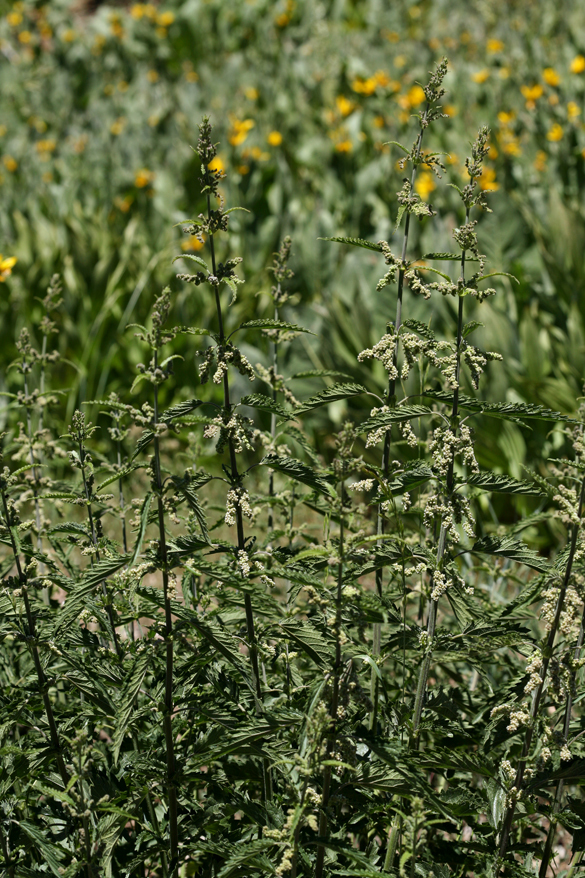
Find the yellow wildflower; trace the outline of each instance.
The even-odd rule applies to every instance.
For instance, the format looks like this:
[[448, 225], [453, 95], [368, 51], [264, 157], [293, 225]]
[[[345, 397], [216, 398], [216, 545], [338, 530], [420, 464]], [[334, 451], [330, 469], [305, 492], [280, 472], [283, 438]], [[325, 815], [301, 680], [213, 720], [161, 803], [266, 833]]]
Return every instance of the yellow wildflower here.
[[7, 277], [12, 273], [12, 269], [17, 261], [17, 257], [8, 257], [4, 258], [0, 253], [0, 282], [4, 282]]
[[569, 118], [571, 119], [575, 118], [580, 115], [581, 111], [580, 107], [573, 101], [570, 101], [567, 105], [567, 113]]
[[137, 171], [135, 175], [135, 186], [138, 188], [143, 188], [147, 186], [153, 181], [154, 175], [151, 171], [145, 168], [142, 168]]
[[27, 30], [22, 30], [18, 35], [18, 39], [21, 43], [26, 45], [30, 43], [32, 38], [32, 34]]
[[1, 126], [0, 124], [0, 137], [4, 136], [6, 134], [7, 130], [6, 126], [2, 124]]
[[260, 161], [265, 161], [270, 158], [270, 154], [264, 151], [258, 146], [251, 147], [250, 154], [253, 159]]
[[496, 53], [501, 52], [504, 48], [504, 44], [501, 40], [492, 38], [487, 41], [486, 48], [489, 53]]
[[406, 65], [407, 61], [407, 57], [402, 54], [398, 54], [394, 59], [394, 66], [400, 69]]
[[547, 154], [541, 150], [537, 152], [534, 164], [535, 169], [540, 172], [544, 171], [546, 168]]
[[497, 115], [498, 121], [503, 125], [507, 125], [512, 122], [515, 117], [515, 111], [500, 111]]
[[126, 121], [125, 117], [119, 117], [110, 125], [110, 132], [115, 136], [120, 135], [125, 127]]
[[508, 155], [513, 156], [520, 156], [522, 151], [519, 142], [516, 138], [512, 138], [503, 143], [502, 148], [503, 152]]
[[166, 11], [161, 13], [157, 16], [157, 22], [159, 26], [164, 27], [168, 27], [174, 22], [175, 18], [175, 14], [170, 11]]
[[490, 72], [487, 68], [483, 68], [483, 69], [473, 73], [471, 77], [472, 81], [479, 84], [483, 84], [489, 78]]
[[152, 20], [156, 19], [157, 14], [157, 10], [155, 6], [151, 3], [147, 3], [143, 5], [143, 16]]
[[197, 82], [199, 78], [199, 76], [196, 71], [192, 70], [187, 70], [185, 73], [185, 77], [188, 82]]
[[237, 172], [242, 176], [243, 176], [249, 173], [249, 166], [245, 164], [244, 164], [237, 166]]
[[541, 84], [536, 84], [532, 86], [521, 85], [521, 92], [525, 99], [529, 102], [534, 102], [542, 96], [544, 90]]
[[564, 132], [562, 126], [558, 123], [554, 123], [551, 127], [547, 133], [547, 139], [552, 142], [556, 142], [560, 141], [563, 137]]
[[131, 16], [135, 19], [138, 20], [142, 18], [144, 14], [144, 4], [140, 3], [136, 3], [131, 7], [130, 12]]
[[267, 135], [267, 140], [270, 145], [275, 147], [280, 145], [283, 140], [282, 134], [278, 131], [274, 130]]
[[245, 97], [250, 100], [257, 100], [259, 96], [259, 92], [257, 88], [253, 87], [246, 87], [244, 90]]
[[450, 117], [454, 117], [456, 115], [458, 111], [456, 106], [451, 104], [448, 104], [443, 107], [443, 111], [446, 115]]
[[23, 19], [21, 13], [16, 11], [11, 11], [7, 16], [7, 21], [10, 26], [15, 27], [22, 23]]
[[150, 69], [146, 74], [147, 78], [150, 83], [155, 83], [159, 80], [159, 76], [158, 72], [154, 69]]
[[53, 152], [56, 147], [56, 141], [53, 139], [45, 139], [39, 140], [36, 144], [36, 148], [39, 153], [47, 152]]
[[353, 145], [351, 141], [347, 139], [335, 143], [335, 151], [343, 153], [343, 152], [347, 153], [353, 151]]
[[570, 71], [575, 74], [581, 73], [585, 71], [585, 57], [579, 53], [572, 61], [570, 65]]
[[415, 181], [415, 189], [419, 196], [425, 201], [431, 193], [437, 187], [432, 173], [428, 171], [424, 171], [420, 173]]
[[495, 160], [498, 156], [499, 155], [498, 150], [494, 145], [490, 144], [489, 146], [488, 153], [488, 157], [493, 160]]
[[76, 33], [71, 27], [61, 33], [61, 39], [65, 42], [69, 43], [74, 41], [76, 37]]
[[9, 172], [13, 173], [17, 170], [18, 166], [17, 161], [13, 157], [9, 155], [5, 155], [2, 160], [5, 167]]
[[209, 170], [223, 172], [225, 167], [222, 159], [218, 156], [217, 156], [209, 162], [208, 165]]
[[425, 94], [423, 88], [419, 85], [413, 85], [406, 94], [399, 97], [398, 102], [401, 108], [405, 110], [413, 108], [421, 104], [425, 99]]
[[554, 68], [550, 67], [544, 69], [542, 75], [545, 82], [549, 85], [555, 87], [559, 85], [561, 81], [560, 75], [558, 73]]
[[118, 196], [114, 198], [114, 202], [115, 206], [119, 208], [124, 213], [128, 212], [130, 208], [133, 201], [133, 197], [129, 196], [122, 198]]
[[199, 251], [204, 248], [204, 243], [200, 242], [194, 235], [187, 240], [181, 241], [181, 248], [183, 252], [192, 251]]
[[239, 120], [233, 117], [231, 120], [232, 125], [230, 133], [228, 137], [229, 142], [234, 146], [239, 146], [247, 139], [249, 131], [255, 126], [255, 122], [251, 119]]
[[373, 77], [376, 81], [377, 85], [381, 87], [385, 87], [394, 86], [395, 84], [394, 82], [385, 70], [377, 70]]
[[484, 167], [478, 180], [480, 188], [485, 191], [495, 191], [499, 188], [499, 184], [496, 181], [496, 172], [494, 168], [490, 167]]
[[128, 89], [129, 86], [127, 81], [123, 80], [121, 80], [117, 85], [118, 90], [122, 93], [125, 93]]
[[510, 70], [507, 66], [503, 66], [498, 70], [500, 78], [505, 79], [506, 79], [510, 76]]
[[378, 83], [376, 77], [371, 77], [367, 79], [363, 79], [362, 77], [358, 77], [352, 81], [351, 88], [357, 93], [368, 95], [373, 94], [376, 90]]
[[336, 104], [338, 109], [342, 116], [348, 116], [355, 108], [355, 104], [343, 95], [339, 95], [336, 99]]
[[384, 29], [381, 33], [384, 39], [388, 40], [390, 42], [394, 43], [399, 42], [400, 36], [397, 32], [388, 30], [389, 29]]
[[380, 128], [384, 127], [385, 123], [385, 119], [383, 115], [378, 115], [373, 118], [373, 123], [376, 128]]

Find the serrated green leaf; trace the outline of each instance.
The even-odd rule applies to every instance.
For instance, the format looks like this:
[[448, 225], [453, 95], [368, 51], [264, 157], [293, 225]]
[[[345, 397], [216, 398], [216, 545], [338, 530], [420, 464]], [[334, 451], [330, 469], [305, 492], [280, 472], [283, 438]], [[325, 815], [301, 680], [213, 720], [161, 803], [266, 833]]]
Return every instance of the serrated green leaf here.
[[413, 319], [408, 319], [403, 321], [402, 326], [413, 330], [430, 340], [434, 341], [436, 337], [434, 331], [430, 329], [430, 327], [420, 321]]
[[185, 472], [183, 478], [174, 476], [171, 478], [176, 489], [184, 498], [197, 519], [204, 541], [209, 544], [209, 536], [204, 509], [197, 495], [197, 491], [202, 485], [207, 483], [211, 477], [205, 473], [203, 479], [195, 477], [189, 472]]
[[257, 393], [247, 395], [241, 398], [240, 404], [249, 406], [258, 410], [276, 415], [285, 420], [291, 420], [291, 412], [285, 408], [285, 407], [264, 394]]
[[[515, 421], [528, 419], [549, 420], [557, 420], [572, 423], [579, 423], [576, 420], [560, 413], [535, 404], [521, 403], [492, 403], [464, 396], [459, 396], [458, 403], [460, 409], [473, 412]], [[453, 401], [453, 395], [445, 391], [425, 390], [421, 395], [452, 405]]]
[[522, 541], [509, 537], [505, 537], [485, 536], [477, 541], [470, 550], [472, 553], [493, 555], [522, 563], [532, 568], [543, 572], [547, 572], [551, 569], [547, 561], [531, 550]]
[[343, 384], [336, 384], [326, 389], [305, 401], [295, 409], [295, 413], [302, 413], [312, 409], [338, 400], [350, 398], [367, 392], [364, 386], [354, 383], [345, 383]]
[[121, 480], [139, 468], [143, 466], [143, 464], [132, 464], [123, 468], [119, 471], [110, 475], [110, 476], [98, 485], [95, 492], [98, 493], [111, 483]]
[[519, 494], [541, 496], [547, 496], [537, 484], [517, 480], [508, 476], [497, 474], [490, 472], [482, 472], [480, 473], [471, 473], [461, 480], [464, 483], [490, 492]]
[[185, 253], [180, 255], [173, 258], [172, 262], [173, 264], [177, 261], [182, 259], [185, 260], [189, 260], [194, 262], [203, 268], [209, 273], [209, 268], [206, 263], [203, 259], [193, 254], [189, 254]]
[[462, 337], [465, 338], [478, 328], [484, 326], [484, 324], [480, 322], [476, 321], [471, 321], [464, 325], [462, 332]]
[[116, 713], [115, 728], [113, 739], [113, 755], [115, 764], [117, 765], [120, 751], [129, 722], [135, 707], [135, 702], [152, 658], [152, 648], [146, 648], [143, 652], [138, 654], [119, 698], [119, 707]]
[[149, 429], [145, 429], [136, 444], [134, 451], [130, 460], [132, 462], [142, 450], [148, 446], [153, 440], [155, 435], [153, 431]]
[[381, 244], [368, 241], [360, 238], [348, 237], [321, 237], [317, 239], [327, 241], [347, 244], [360, 247], [378, 252], [382, 252], [382, 248]]
[[360, 425], [360, 432], [368, 432], [397, 423], [432, 414], [432, 410], [429, 407], [421, 405], [403, 405], [371, 417]]
[[176, 418], [182, 417], [188, 414], [204, 404], [203, 400], [193, 398], [176, 404], [167, 409], [161, 414], [159, 416], [159, 421], [167, 424]]
[[290, 380], [297, 379], [303, 379], [315, 377], [340, 377], [347, 378], [351, 380], [352, 376], [345, 373], [334, 370], [319, 369], [315, 370], [310, 370], [296, 373], [290, 376]]
[[326, 667], [331, 664], [332, 656], [332, 647], [317, 629], [309, 622], [303, 622], [283, 621], [275, 633], [278, 635], [278, 631], [282, 632], [284, 636], [291, 640], [316, 663], [321, 666]]
[[[461, 253], [456, 254], [445, 252], [433, 252], [431, 253], [425, 254], [420, 258], [424, 260], [429, 259], [443, 261], [454, 261], [461, 262]], [[475, 262], [480, 261], [475, 257], [470, 257], [466, 256], [466, 262]]]
[[281, 321], [267, 318], [265, 319], [258, 319], [244, 322], [232, 333], [232, 335], [239, 330], [248, 328], [269, 329], [275, 329], [279, 330], [300, 332], [314, 335], [314, 333], [296, 324]]
[[333, 487], [321, 476], [320, 476], [312, 469], [297, 459], [286, 457], [282, 457], [272, 454], [264, 457], [258, 464], [268, 466], [286, 476], [304, 484], [326, 495], [331, 496], [335, 494]]

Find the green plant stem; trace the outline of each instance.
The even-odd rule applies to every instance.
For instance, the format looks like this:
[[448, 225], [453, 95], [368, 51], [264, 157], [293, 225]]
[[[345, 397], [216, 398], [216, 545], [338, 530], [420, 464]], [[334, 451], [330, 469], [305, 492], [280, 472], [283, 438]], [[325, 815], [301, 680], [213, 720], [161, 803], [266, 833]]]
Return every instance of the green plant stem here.
[[[585, 476], [581, 483], [578, 507], [578, 515], [579, 523], [573, 524], [568, 561], [556, 605], [555, 614], [543, 653], [541, 679], [534, 693], [530, 714], [530, 723], [527, 729], [522, 751], [522, 755], [517, 769], [514, 785], [519, 795], [523, 787], [524, 774], [533, 736], [536, 718], [538, 714], [549, 665], [551, 659], [565, 599], [567, 588], [570, 580], [582, 515], [585, 495]], [[517, 803], [514, 800], [506, 810], [500, 841], [496, 866], [500, 866], [507, 851]], [[565, 724], [567, 728], [570, 721], [570, 712], [565, 715]]]
[[69, 774], [66, 769], [62, 754], [62, 749], [50, 699], [48, 693], [48, 684], [41, 664], [37, 642], [37, 637], [34, 617], [32, 612], [28, 595], [27, 577], [22, 567], [19, 554], [10, 522], [10, 514], [5, 491], [1, 491], [6, 524], [10, 534], [11, 547], [17, 570], [22, 595], [24, 603], [28, 629], [27, 644], [32, 654], [39, 687], [41, 694], [49, 728], [50, 739], [52, 747], [55, 752], [58, 770], [65, 790], [70, 782]]
[[[91, 507], [91, 496], [85, 470], [85, 450], [82, 441], [79, 440], [78, 445], [80, 465], [86, 500], [86, 504], [92, 541], [95, 551], [96, 558], [99, 564], [100, 556], [94, 519]], [[121, 652], [117, 635], [113, 610], [110, 600], [105, 581], [102, 580], [101, 585], [107, 613], [110, 624], [112, 638], [116, 655], [120, 658]]]
[[[40, 494], [40, 487], [38, 471], [34, 455], [33, 444], [31, 411], [27, 404], [26, 409], [27, 433], [29, 444], [29, 455], [33, 476], [33, 493], [35, 512], [36, 538], [38, 552], [42, 552], [41, 521]], [[43, 588], [42, 593], [43, 602], [49, 606], [49, 596], [47, 588]], [[28, 384], [25, 371], [23, 373], [25, 398], [29, 397]], [[44, 566], [41, 563], [39, 573], [41, 577], [44, 570]], [[46, 345], [46, 339], [45, 337], [42, 344]]]
[[397, 816], [391, 827], [390, 831], [388, 835], [387, 848], [383, 868], [383, 872], [390, 872], [393, 868], [400, 832], [401, 831], [402, 817]]
[[[338, 715], [340, 674], [341, 668], [341, 638], [344, 554], [343, 481], [343, 477], [340, 481], [340, 512], [339, 557], [337, 581], [335, 623], [334, 631], [336, 640], [335, 653], [335, 661], [333, 675], [333, 685], [330, 710], [331, 722], [327, 741], [326, 758], [330, 759], [335, 740]], [[332, 771], [331, 765], [327, 765], [324, 770], [322, 795], [319, 824], [319, 835], [322, 839], [327, 835], [328, 829], [327, 807], [329, 803]], [[324, 845], [318, 845], [315, 869], [315, 878], [322, 878], [323, 872], [325, 849]]]
[[[244, 604], [253, 680], [256, 696], [256, 713], [262, 712], [263, 695], [259, 668], [258, 651], [252, 603], [250, 594], [246, 592], [244, 596]], [[228, 445], [230, 464], [230, 477], [232, 488], [239, 488], [241, 484], [241, 477], [238, 472], [236, 452], [231, 435], [228, 439]], [[238, 551], [245, 551], [245, 539], [242, 510], [238, 502], [235, 509]], [[226, 341], [218, 285], [213, 285], [214, 290], [219, 332], [219, 344], [223, 347]], [[263, 759], [263, 793], [265, 801], [270, 801], [272, 797], [272, 785], [271, 776], [267, 759]], [[229, 420], [232, 407], [230, 398], [229, 377], [226, 369], [223, 375], [224, 409], [224, 417]], [[209, 238], [213, 274], [216, 276], [216, 261], [213, 234]], [[209, 192], [207, 195], [208, 219], [211, 215], [211, 205]]]
[[[268, 516], [268, 528], [271, 535], [274, 528], [274, 515], [272, 501], [274, 497], [274, 470], [270, 469], [269, 474], [269, 500], [270, 502]], [[272, 345], [272, 356], [273, 378], [272, 396], [275, 403], [277, 402], [277, 390], [275, 384], [278, 371], [278, 346], [276, 338]], [[276, 439], [276, 415], [273, 411], [271, 414], [271, 437], [273, 449]], [[274, 320], [278, 321], [279, 317], [278, 308], [275, 304], [274, 313]]]
[[7, 839], [2, 828], [0, 828], [0, 841], [5, 862], [5, 864], [8, 870], [8, 874], [9, 878], [15, 878], [15, 868], [9, 852], [8, 844]]
[[[564, 788], [564, 779], [560, 778], [558, 782], [552, 806], [549, 829], [543, 852], [539, 874], [539, 878], [546, 878], [548, 867], [551, 859], [554, 840], [558, 823], [557, 815], [561, 805]], [[563, 734], [566, 744], [569, 739], [571, 715], [573, 704], [573, 696], [570, 688], [566, 699], [563, 726]], [[573, 655], [573, 663], [579, 662], [585, 632], [585, 608], [582, 617], [578, 636]]]
[[[162, 572], [165, 616], [165, 630], [166, 652], [164, 730], [166, 749], [168, 798], [169, 802], [169, 822], [171, 869], [172, 876], [176, 873], [178, 865], [178, 806], [175, 782], [176, 766], [172, 728], [173, 700], [173, 672], [174, 654], [172, 614], [169, 591], [168, 561], [163, 500], [163, 484], [160, 459], [160, 444], [156, 429], [158, 422], [158, 386], [154, 384], [154, 421], [155, 425], [154, 450], [155, 476], [159, 533], [159, 549]], [[155, 372], [158, 367], [158, 351], [154, 350]]]
[[[401, 256], [401, 264], [398, 275], [395, 322], [396, 342], [392, 360], [394, 368], [397, 368], [399, 346], [398, 335], [402, 322], [402, 314], [405, 268], [405, 264], [409, 238], [411, 214], [407, 212], [405, 222]], [[370, 729], [376, 730], [379, 696], [379, 678], [372, 667], [371, 676], [371, 690], [372, 710], [370, 716]], [[384, 478], [388, 478], [390, 461], [391, 428], [385, 433], [382, 458], [382, 470]], [[377, 510], [376, 534], [380, 538], [377, 542], [377, 547], [380, 551], [384, 543], [382, 538], [385, 532], [385, 520], [380, 503]], [[381, 648], [381, 623], [376, 622], [373, 626], [373, 636], [372, 651], [374, 657], [379, 656]], [[396, 408], [396, 378], [390, 378], [386, 397], [385, 404], [392, 408]], [[381, 599], [383, 591], [383, 569], [376, 569], [376, 590]], [[421, 124], [416, 144], [415, 151], [416, 157], [420, 158], [424, 128]], [[414, 186], [418, 164], [414, 164], [411, 175], [411, 189]], [[426, 119], [428, 108], [428, 103], [424, 118]]]
[[[432, 658], [432, 645], [435, 634], [438, 602], [431, 598], [431, 603], [427, 623], [427, 642], [425, 658], [421, 666], [415, 699], [411, 744], [418, 746], [423, 704]], [[455, 384], [450, 422], [451, 431], [456, 434], [458, 427], [458, 407], [461, 364], [461, 351], [463, 335], [463, 310], [464, 298], [459, 295], [458, 302]], [[441, 566], [445, 553], [447, 534], [447, 524], [442, 520], [440, 530], [436, 558], [437, 570]], [[449, 498], [453, 492], [454, 482], [454, 453], [452, 453], [447, 474], [446, 494]], [[465, 275], [465, 250], [463, 250], [461, 260], [461, 283], [464, 287]], [[469, 222], [470, 210], [468, 206], [466, 210], [465, 224]], [[432, 592], [435, 577], [431, 577], [430, 587]]]

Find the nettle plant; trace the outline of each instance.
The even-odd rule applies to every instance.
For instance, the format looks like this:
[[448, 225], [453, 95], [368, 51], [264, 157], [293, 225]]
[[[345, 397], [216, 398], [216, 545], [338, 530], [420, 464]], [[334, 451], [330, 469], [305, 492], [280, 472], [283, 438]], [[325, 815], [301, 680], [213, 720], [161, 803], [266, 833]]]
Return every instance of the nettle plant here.
[[[288, 375], [289, 351], [303, 328], [292, 321], [291, 240], [285, 239], [271, 268], [273, 312], [235, 325], [223, 291], [236, 300], [238, 262], [225, 243], [231, 212], [224, 207], [210, 122], [202, 121], [198, 146], [204, 212], [182, 226], [208, 246], [208, 256], [182, 255], [195, 273], [177, 275], [178, 283], [203, 285], [216, 304], [216, 322], [208, 327], [172, 326], [172, 291], [156, 298], [148, 325], [133, 328], [146, 353], [131, 388], [99, 402], [110, 440], [103, 440], [82, 411], [75, 411], [66, 431], [56, 428], [57, 391], [49, 390], [56, 354], [49, 349], [61, 287], [53, 278], [39, 327], [21, 333], [11, 383], [0, 482], [0, 542], [3, 546], [0, 859], [6, 876], [259, 876], [481, 876], [574, 873], [585, 842], [585, 807], [577, 791], [583, 776], [581, 696], [576, 683], [583, 660], [585, 439], [582, 424], [535, 405], [483, 402], [475, 391], [493, 354], [472, 344], [477, 305], [493, 294], [477, 234], [478, 217], [488, 209], [479, 183], [490, 134], [482, 128], [471, 147], [452, 252], [412, 253], [412, 222], [432, 223], [435, 212], [415, 191], [420, 168], [443, 176], [441, 153], [424, 151], [441, 112], [446, 62], [441, 62], [424, 88], [426, 99], [413, 147], [400, 147], [410, 173], [398, 194], [395, 237], [392, 243], [337, 237], [332, 240], [380, 253], [386, 266], [377, 290], [389, 303], [384, 335], [358, 359], [385, 367], [384, 387], [332, 382], [338, 373], [314, 370]], [[473, 437], [504, 418], [521, 424], [542, 418], [566, 432], [573, 451], [564, 458], [540, 463], [524, 481], [478, 467]], [[310, 412], [336, 400], [371, 407], [366, 419], [348, 420], [316, 453]], [[407, 313], [413, 296], [444, 295], [454, 328], [447, 339]], [[188, 351], [199, 388], [172, 390], [177, 336], [199, 337], [201, 349]], [[555, 516], [568, 538], [547, 558], [521, 537]], [[297, 382], [316, 379], [327, 386], [301, 401]], [[571, 835], [573, 852], [561, 863], [557, 843]], [[253, 365], [238, 345], [243, 338], [261, 361]], [[235, 393], [249, 380], [250, 394]]]

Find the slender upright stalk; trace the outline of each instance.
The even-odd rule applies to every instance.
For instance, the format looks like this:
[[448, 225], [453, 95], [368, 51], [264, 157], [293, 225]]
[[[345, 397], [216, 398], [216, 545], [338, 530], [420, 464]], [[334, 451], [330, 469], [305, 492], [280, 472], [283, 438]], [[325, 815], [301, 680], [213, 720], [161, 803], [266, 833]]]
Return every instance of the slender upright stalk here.
[[[160, 458], [160, 444], [155, 425], [154, 448], [154, 477], [156, 490], [159, 534], [159, 550], [162, 573], [165, 619], [166, 664], [165, 677], [165, 707], [163, 724], [166, 748], [168, 797], [169, 801], [169, 818], [171, 869], [171, 875], [176, 874], [178, 863], [178, 807], [176, 787], [176, 765], [172, 727], [173, 701], [173, 669], [174, 659], [173, 626], [169, 589], [168, 558], [164, 515], [163, 486]], [[158, 424], [159, 405], [158, 400], [158, 385], [154, 383], [154, 425]], [[158, 350], [154, 349], [154, 371], [158, 370]]]
[[[411, 214], [407, 211], [406, 215], [401, 255], [401, 262], [398, 274], [395, 325], [396, 341], [392, 360], [394, 369], [397, 369], [399, 342], [399, 331], [402, 324], [402, 314], [405, 268], [409, 238]], [[379, 693], [379, 678], [372, 668], [371, 679], [372, 710], [370, 716], [370, 728], [375, 731], [377, 724]], [[382, 472], [385, 479], [389, 476], [391, 437], [391, 428], [385, 432], [382, 459]], [[385, 519], [380, 502], [377, 511], [376, 533], [380, 538], [377, 543], [378, 551], [382, 548], [383, 542], [382, 538], [385, 532]], [[381, 648], [381, 623], [377, 622], [373, 624], [373, 636], [372, 651], [374, 656], [379, 656]], [[385, 404], [392, 408], [396, 408], [396, 378], [392, 376], [389, 380]], [[416, 160], [420, 159], [425, 126], [422, 122], [413, 152]], [[383, 569], [379, 567], [376, 571], [376, 590], [381, 599], [383, 591]], [[411, 191], [414, 186], [418, 165], [415, 160], [412, 170], [410, 182]], [[428, 102], [422, 119], [427, 120], [429, 106]]]
[[3, 486], [0, 490], [6, 525], [9, 534], [11, 547], [16, 567], [24, 604], [28, 631], [26, 639], [28, 647], [32, 654], [39, 687], [49, 728], [49, 734], [52, 747], [54, 751], [58, 769], [64, 788], [68, 786], [70, 778], [64, 762], [60, 740], [48, 691], [48, 684], [41, 663], [37, 642], [37, 635], [34, 616], [31, 607], [28, 594], [28, 581], [26, 573], [22, 565], [11, 523], [12, 517], [9, 509], [6, 490]]
[[[549, 828], [543, 852], [539, 873], [539, 878], [545, 878], [551, 858], [554, 841], [558, 824], [557, 814], [560, 809], [564, 787], [564, 779], [560, 778], [558, 782], [551, 808], [551, 814]], [[569, 737], [571, 716], [573, 704], [573, 695], [569, 686], [565, 706], [565, 712], [563, 722], [563, 733], [564, 741], [567, 742]], [[579, 661], [583, 644], [585, 629], [585, 608], [582, 617], [578, 636], [573, 655], [573, 660], [575, 664]]]
[[[342, 601], [344, 559], [344, 526], [343, 503], [343, 477], [341, 477], [339, 490], [340, 504], [339, 555], [338, 565], [334, 631], [336, 640], [335, 649], [335, 660], [333, 672], [333, 683], [330, 712], [331, 720], [327, 742], [326, 759], [330, 759], [335, 742], [338, 716], [339, 698], [339, 688], [342, 659], [341, 648]], [[319, 823], [319, 837], [326, 837], [328, 830], [327, 810], [330, 797], [332, 769], [332, 765], [326, 765], [324, 769], [322, 794]], [[324, 845], [318, 845], [315, 869], [315, 878], [322, 878], [323, 873], [325, 849]]]
[[[411, 743], [418, 746], [423, 703], [432, 659], [432, 645], [435, 634], [438, 602], [431, 597], [431, 601], [427, 623], [427, 651], [420, 671], [415, 700]], [[453, 434], [457, 434], [458, 426], [459, 392], [461, 365], [461, 351], [463, 335], [463, 296], [459, 296], [458, 303], [455, 380], [450, 421], [450, 428]], [[440, 568], [445, 554], [447, 534], [447, 525], [444, 519], [441, 523], [436, 556], [436, 568]], [[453, 450], [449, 464], [446, 482], [446, 494], [449, 498], [453, 492], [454, 482], [454, 465], [455, 451]], [[465, 287], [465, 272], [466, 252], [463, 248], [461, 259], [461, 271], [460, 284]], [[466, 210], [465, 224], [469, 224], [470, 206]], [[435, 578], [431, 577], [431, 592]]]
[[[258, 651], [251, 598], [249, 594], [245, 592], [244, 601], [247, 629], [254, 684], [258, 701], [261, 705], [262, 699], [261, 679], [259, 672]], [[238, 471], [236, 454], [233, 439], [229, 436], [228, 443], [230, 466], [230, 477], [232, 488], [240, 488], [241, 478]], [[225, 346], [226, 339], [218, 286], [213, 285], [219, 331], [219, 343], [221, 347]], [[238, 551], [245, 551], [245, 538], [242, 512], [238, 503], [236, 509], [236, 526], [238, 547]], [[226, 369], [223, 374], [224, 414], [225, 422], [229, 421], [231, 410], [229, 379]], [[209, 238], [213, 275], [216, 276], [217, 270], [213, 236], [211, 234]], [[210, 195], [208, 191], [207, 200], [208, 217], [211, 217], [211, 206]]]
[[[530, 723], [527, 729], [524, 741], [521, 758], [517, 769], [514, 785], [519, 795], [523, 788], [524, 774], [534, 732], [535, 723], [539, 710], [549, 665], [551, 659], [565, 599], [567, 588], [570, 580], [580, 527], [585, 495], [585, 476], [581, 483], [578, 505], [578, 522], [573, 525], [568, 559], [564, 577], [560, 588], [556, 606], [555, 614], [543, 653], [540, 682], [534, 691], [530, 714]], [[500, 842], [496, 867], [501, 866], [507, 850], [516, 809], [515, 799], [506, 810]], [[565, 715], [565, 728], [570, 721], [570, 712]]]

